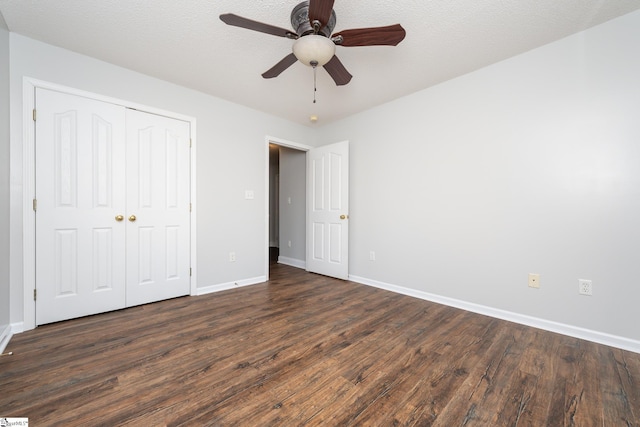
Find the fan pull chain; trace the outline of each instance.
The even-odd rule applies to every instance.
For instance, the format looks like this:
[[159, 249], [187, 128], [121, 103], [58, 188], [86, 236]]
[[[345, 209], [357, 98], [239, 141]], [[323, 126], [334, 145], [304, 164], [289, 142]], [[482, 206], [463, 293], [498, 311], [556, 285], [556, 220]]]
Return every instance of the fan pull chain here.
[[313, 68], [314, 84], [313, 103], [315, 104], [316, 102], [316, 98], [317, 86], [316, 81], [317, 83], [316, 75], [317, 77], [317, 68], [318, 62], [316, 61], [311, 61], [310, 64], [312, 67]]
[[313, 98], [314, 96], [313, 102], [315, 105], [316, 101], [316, 94], [317, 90], [316, 83], [317, 67], [315, 67], [313, 68], [314, 74], [314, 91]]

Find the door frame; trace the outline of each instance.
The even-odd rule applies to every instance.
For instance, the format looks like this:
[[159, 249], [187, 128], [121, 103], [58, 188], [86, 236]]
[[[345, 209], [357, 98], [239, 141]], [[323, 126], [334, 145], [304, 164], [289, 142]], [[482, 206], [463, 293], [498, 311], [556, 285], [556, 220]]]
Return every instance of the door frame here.
[[[269, 169], [270, 165], [269, 160], [269, 145], [272, 144], [293, 149], [300, 151], [307, 152], [315, 147], [266, 135], [265, 139], [265, 218], [264, 264], [264, 277], [267, 282], [269, 279], [269, 211], [269, 196], [270, 192], [269, 183]], [[305, 180], [306, 178], [306, 165], [305, 167]]]
[[36, 302], [34, 298], [35, 286], [35, 216], [33, 208], [33, 201], [35, 193], [35, 124], [33, 120], [33, 112], [35, 108], [35, 89], [39, 88], [51, 90], [92, 99], [188, 122], [190, 123], [191, 148], [190, 157], [190, 188], [191, 208], [190, 231], [190, 263], [191, 267], [190, 290], [190, 295], [196, 295], [197, 291], [196, 244], [196, 156], [196, 118], [140, 104], [89, 92], [41, 80], [25, 77], [23, 81], [23, 199], [23, 222], [22, 226], [23, 236], [23, 331], [30, 330], [36, 328]]

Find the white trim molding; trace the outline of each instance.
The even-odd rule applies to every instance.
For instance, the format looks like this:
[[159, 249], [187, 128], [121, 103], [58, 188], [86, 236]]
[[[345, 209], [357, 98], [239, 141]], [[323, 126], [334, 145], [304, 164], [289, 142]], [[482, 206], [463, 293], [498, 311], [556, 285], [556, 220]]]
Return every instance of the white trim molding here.
[[6, 324], [8, 325], [4, 325], [4, 327], [0, 332], [0, 353], [4, 353], [4, 351], [7, 346], [13, 335], [13, 331], [11, 325]]
[[21, 333], [25, 331], [24, 326], [24, 322], [17, 322], [11, 324], [11, 333], [15, 335], [16, 334]]
[[349, 275], [349, 280], [358, 283], [440, 304], [524, 325], [609, 346], [638, 353], [640, 353], [640, 341], [591, 330], [508, 311], [468, 302], [412, 289], [353, 275]]
[[306, 269], [306, 261], [287, 257], [279, 256], [278, 259], [278, 263], [302, 269]]
[[197, 296], [228, 290], [262, 283], [266, 283], [267, 279], [265, 276], [260, 276], [253, 278], [245, 279], [226, 283], [198, 288], [197, 292]]
[[264, 274], [267, 281], [269, 277], [269, 266], [270, 258], [269, 249], [270, 245], [269, 238], [269, 170], [270, 165], [269, 160], [269, 145], [273, 144], [306, 152], [314, 147], [307, 145], [267, 135], [265, 137], [265, 196], [265, 233], [264, 256]]

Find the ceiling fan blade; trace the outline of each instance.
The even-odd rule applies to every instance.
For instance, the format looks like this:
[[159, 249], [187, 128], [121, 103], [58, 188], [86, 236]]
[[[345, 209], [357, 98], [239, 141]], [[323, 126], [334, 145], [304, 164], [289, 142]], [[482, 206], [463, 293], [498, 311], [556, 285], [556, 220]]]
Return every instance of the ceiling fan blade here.
[[220, 19], [227, 24], [230, 25], [248, 29], [277, 36], [285, 37], [293, 39], [297, 39], [298, 35], [289, 30], [252, 20], [230, 13], [220, 15]]
[[346, 47], [359, 46], [385, 45], [394, 46], [398, 44], [405, 38], [406, 32], [400, 24], [390, 25], [391, 26], [345, 30], [333, 35], [332, 38], [342, 38], [342, 42], [335, 43]]
[[334, 0], [309, 0], [309, 6], [308, 13], [310, 22], [313, 27], [313, 21], [316, 20], [321, 23], [320, 29], [324, 27], [328, 22], [331, 16], [331, 13], [333, 9]]
[[331, 60], [324, 65], [325, 70], [327, 71], [334, 81], [338, 86], [347, 84], [351, 81], [352, 76], [346, 69], [339, 59], [334, 55]]
[[284, 58], [269, 70], [262, 74], [262, 77], [266, 79], [277, 77], [279, 75], [285, 70], [295, 63], [297, 59], [293, 53], [291, 53]]

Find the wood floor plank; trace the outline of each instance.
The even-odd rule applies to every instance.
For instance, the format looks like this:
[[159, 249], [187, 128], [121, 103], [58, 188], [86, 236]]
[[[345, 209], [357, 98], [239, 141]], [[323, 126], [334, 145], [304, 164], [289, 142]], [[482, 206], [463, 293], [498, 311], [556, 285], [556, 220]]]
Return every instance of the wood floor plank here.
[[[418, 423], [429, 422], [438, 418], [445, 406], [444, 402], [452, 398], [482, 355], [490, 344], [490, 340], [482, 339], [488, 334], [492, 334], [490, 324], [486, 322], [468, 322], [464, 315], [459, 320], [458, 328], [466, 332], [457, 336], [449, 336], [447, 348], [459, 348], [464, 345], [464, 350], [456, 355], [455, 359], [450, 358], [440, 352], [424, 348], [419, 348], [413, 354], [413, 360], [404, 361], [402, 365], [392, 371], [399, 373], [395, 375], [394, 386], [383, 399], [379, 399], [367, 408], [360, 418], [364, 423], [384, 418], [395, 412], [389, 408], [397, 408], [406, 405], [422, 408], [422, 415], [417, 417]], [[411, 396], [420, 396], [423, 402], [414, 402], [405, 400]], [[428, 397], [429, 401], [424, 402], [424, 397]], [[422, 377], [426, 381], [416, 381]], [[441, 356], [434, 359], [433, 355]], [[393, 417], [394, 423], [398, 419]]]
[[620, 380], [621, 388], [623, 389], [634, 417], [636, 424], [640, 424], [640, 389], [635, 382], [640, 376], [640, 358], [634, 356], [635, 355], [625, 351], [616, 350], [615, 354], [617, 354], [616, 359], [618, 373]]
[[[495, 414], [498, 406], [504, 400], [503, 390], [500, 385], [509, 380], [518, 362], [519, 354], [512, 350], [516, 340], [513, 333], [498, 323], [493, 326], [493, 336], [490, 347], [484, 352], [461, 386], [436, 419], [433, 413], [429, 415], [434, 418], [434, 425], [448, 426], [459, 425], [489, 425]], [[417, 413], [417, 409], [426, 406], [415, 400], [411, 402], [411, 407], [416, 408], [409, 414], [400, 413], [396, 415], [402, 424], [407, 425], [411, 421], [425, 418], [422, 414]], [[406, 420], [407, 414], [412, 418]], [[466, 411], [459, 410], [467, 407]]]
[[[484, 366], [482, 370], [484, 375], [493, 368], [495, 371], [486, 393], [497, 393], [495, 405], [489, 405], [485, 402], [475, 408], [477, 414], [486, 413], [486, 418], [490, 420], [492, 415], [496, 413], [501, 404], [505, 401], [505, 395], [507, 391], [502, 384], [509, 384], [518, 361], [522, 354], [522, 349], [526, 344], [520, 339], [522, 331], [519, 327], [505, 332], [508, 337], [508, 345], [503, 348], [501, 352], [497, 353], [495, 359], [488, 369], [483, 361], [483, 357], [486, 353], [491, 351], [496, 336], [501, 336], [493, 330], [489, 330], [487, 335], [493, 337], [483, 341], [479, 352], [464, 346], [456, 346], [457, 350], [453, 360], [457, 361], [459, 367], [456, 372], [466, 375], [475, 367]], [[456, 382], [451, 384], [456, 386], [457, 390], [443, 389], [447, 394], [434, 395], [434, 403], [429, 405], [429, 412], [424, 411], [418, 419], [418, 424], [426, 422], [432, 417], [435, 421], [435, 425], [447, 425], [447, 421], [438, 419], [445, 412], [450, 401], [463, 390], [464, 382], [459, 381], [467, 378], [461, 376]], [[477, 377], [473, 379], [476, 384], [481, 379]], [[447, 368], [435, 371], [447, 372]], [[477, 394], [479, 399], [482, 394]], [[464, 354], [464, 358], [458, 354]], [[452, 395], [450, 391], [456, 391]], [[465, 412], [465, 418], [469, 415]], [[448, 356], [446, 359], [452, 360]]]
[[0, 416], [27, 417], [37, 426], [154, 425], [277, 426], [287, 425], [458, 426], [640, 426], [640, 355], [495, 319], [366, 286], [312, 274], [288, 266], [273, 265], [270, 282], [197, 297], [186, 297], [44, 326], [14, 336], [6, 349], [14, 354], [0, 358]]
[[640, 425], [640, 421], [635, 418], [632, 399], [625, 387], [626, 381], [618, 369], [618, 362], [617, 355], [622, 351], [611, 348], [603, 347], [599, 349], [601, 357], [609, 362], [600, 365], [600, 374], [604, 382], [607, 386], [602, 395], [604, 418], [614, 421], [616, 425], [633, 426]]

